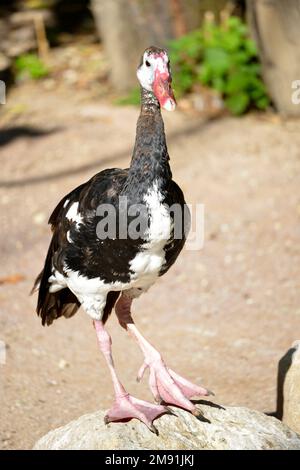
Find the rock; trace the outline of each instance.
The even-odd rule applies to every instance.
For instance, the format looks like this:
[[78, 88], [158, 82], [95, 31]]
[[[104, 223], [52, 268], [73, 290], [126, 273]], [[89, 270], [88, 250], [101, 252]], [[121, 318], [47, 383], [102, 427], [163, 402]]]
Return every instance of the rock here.
[[60, 369], [64, 369], [68, 367], [69, 367], [70, 364], [64, 359], [63, 358], [59, 360], [58, 366]]
[[293, 430], [300, 434], [300, 341], [296, 341], [293, 345], [290, 351], [290, 365], [286, 373], [284, 382], [283, 387], [283, 416], [282, 420]]
[[47, 215], [45, 213], [41, 212], [36, 212], [38, 213], [34, 214], [33, 219], [34, 224], [39, 225], [41, 225], [45, 223], [47, 219]]
[[34, 446], [34, 450], [66, 450], [70, 449], [93, 450], [139, 450], [143, 449], [158, 450], [188, 450], [209, 449], [213, 450], [246, 449], [300, 449], [300, 437], [277, 419], [256, 411], [240, 407], [224, 407], [208, 402], [204, 402], [197, 406], [206, 418], [200, 419], [185, 411], [172, 407], [177, 416], [165, 415], [154, 421], [160, 435], [157, 436], [148, 430], [145, 425], [136, 420], [125, 423], [111, 423], [106, 426], [103, 421], [104, 412], [100, 411], [82, 416], [66, 425], [50, 432], [40, 439]]

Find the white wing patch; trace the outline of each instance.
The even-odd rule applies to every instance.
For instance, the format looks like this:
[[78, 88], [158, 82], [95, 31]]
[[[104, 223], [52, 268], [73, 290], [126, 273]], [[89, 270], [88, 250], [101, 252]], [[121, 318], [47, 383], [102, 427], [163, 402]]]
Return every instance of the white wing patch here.
[[76, 223], [76, 228], [78, 228], [80, 224], [81, 224], [83, 219], [81, 215], [79, 214], [78, 210], [79, 202], [76, 202], [72, 204], [68, 211], [66, 215], [66, 218], [71, 221]]
[[54, 293], [66, 287], [67, 287], [66, 279], [65, 276], [58, 271], [56, 270], [55, 269], [52, 273], [52, 275], [48, 278], [48, 282], [51, 284], [49, 288], [49, 292], [52, 293]]

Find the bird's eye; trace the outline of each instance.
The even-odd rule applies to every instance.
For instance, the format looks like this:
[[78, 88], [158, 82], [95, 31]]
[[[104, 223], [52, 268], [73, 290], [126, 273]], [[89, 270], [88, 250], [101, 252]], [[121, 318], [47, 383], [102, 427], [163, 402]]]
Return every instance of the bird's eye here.
[[145, 62], [145, 63], [147, 67], [150, 67], [151, 64], [150, 63], [147, 59]]

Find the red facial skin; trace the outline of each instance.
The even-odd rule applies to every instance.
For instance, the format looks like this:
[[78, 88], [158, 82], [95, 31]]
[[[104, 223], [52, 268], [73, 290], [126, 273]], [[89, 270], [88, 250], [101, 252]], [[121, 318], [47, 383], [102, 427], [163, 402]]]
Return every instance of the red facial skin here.
[[[176, 103], [175, 97], [172, 89], [171, 84], [172, 79], [167, 66], [162, 59], [163, 71], [157, 68], [155, 71], [155, 75], [153, 85], [153, 91], [161, 106], [162, 107], [168, 109], [175, 109]], [[167, 108], [167, 103], [169, 105]], [[157, 58], [162, 56], [158, 56]]]
[[171, 82], [170, 75], [167, 73], [162, 73], [157, 70], [155, 72], [155, 77], [153, 87], [153, 91], [161, 106], [164, 108], [168, 100], [171, 100], [172, 103], [175, 108], [176, 102], [173, 91], [171, 86]]

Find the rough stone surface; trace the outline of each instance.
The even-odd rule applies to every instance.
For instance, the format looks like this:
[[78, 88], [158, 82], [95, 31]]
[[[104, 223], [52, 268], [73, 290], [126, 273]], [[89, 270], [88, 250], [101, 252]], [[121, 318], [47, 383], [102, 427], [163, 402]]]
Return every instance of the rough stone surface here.
[[291, 363], [289, 368], [286, 374], [284, 382], [283, 399], [283, 420], [289, 427], [295, 431], [300, 434], [300, 341], [296, 341], [293, 345], [291, 357]]
[[100, 411], [82, 416], [78, 419], [48, 433], [35, 444], [34, 450], [86, 449], [99, 450], [134, 450], [148, 449], [152, 450], [175, 449], [186, 449], [190, 450], [203, 449], [219, 450], [234, 449], [300, 449], [300, 437], [277, 419], [256, 411], [240, 407], [230, 407], [224, 408], [212, 403], [197, 405], [205, 417], [201, 420], [182, 410], [172, 408], [176, 415], [165, 415], [156, 420], [155, 424], [159, 432], [159, 437], [152, 433], [140, 421], [134, 420], [127, 423], [112, 423], [107, 426], [103, 423], [104, 412]]

